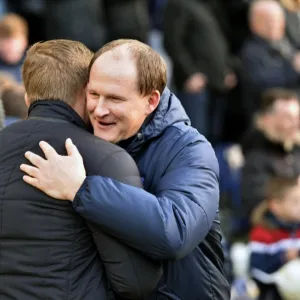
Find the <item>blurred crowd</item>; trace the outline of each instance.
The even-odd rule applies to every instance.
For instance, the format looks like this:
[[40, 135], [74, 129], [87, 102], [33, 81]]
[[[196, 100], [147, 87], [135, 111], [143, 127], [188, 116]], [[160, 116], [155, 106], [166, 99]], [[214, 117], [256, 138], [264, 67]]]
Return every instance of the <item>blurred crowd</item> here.
[[284, 281], [282, 277], [300, 278], [299, 256], [300, 244], [300, 190], [298, 178], [300, 171], [300, 0], [85, 0], [0, 0], [0, 127], [27, 117], [27, 109], [24, 102], [24, 91], [21, 78], [21, 66], [27, 48], [35, 42], [45, 40], [63, 38], [81, 41], [92, 50], [96, 51], [107, 42], [119, 38], [133, 38], [149, 44], [165, 58], [169, 71], [169, 85], [181, 101], [195, 128], [207, 137], [214, 147], [220, 164], [220, 188], [221, 192], [220, 209], [223, 221], [224, 249], [228, 251], [228, 276], [232, 282], [234, 299], [300, 299], [298, 284], [292, 280]]

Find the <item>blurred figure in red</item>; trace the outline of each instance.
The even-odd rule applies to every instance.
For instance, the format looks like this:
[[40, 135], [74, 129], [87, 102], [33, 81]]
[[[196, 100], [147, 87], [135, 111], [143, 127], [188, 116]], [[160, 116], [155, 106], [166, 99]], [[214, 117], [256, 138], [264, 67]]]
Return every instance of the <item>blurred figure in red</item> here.
[[250, 245], [251, 255], [250, 264], [252, 276], [258, 282], [261, 291], [259, 300], [281, 300], [283, 299], [278, 292], [275, 284], [266, 284], [266, 278], [270, 274], [274, 273], [287, 263], [298, 258], [300, 254], [300, 188], [297, 176], [294, 178], [275, 178], [271, 179], [267, 186], [266, 198], [265, 202], [256, 210], [253, 216], [253, 228], [250, 234]]

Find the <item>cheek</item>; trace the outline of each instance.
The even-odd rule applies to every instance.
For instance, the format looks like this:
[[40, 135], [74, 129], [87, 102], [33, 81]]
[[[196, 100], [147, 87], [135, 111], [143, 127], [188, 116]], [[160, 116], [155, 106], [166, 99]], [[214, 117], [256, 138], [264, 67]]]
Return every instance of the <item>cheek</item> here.
[[94, 111], [96, 107], [97, 103], [98, 102], [94, 99], [90, 99], [92, 98], [87, 97], [87, 103], [86, 101], [87, 111], [90, 113]]

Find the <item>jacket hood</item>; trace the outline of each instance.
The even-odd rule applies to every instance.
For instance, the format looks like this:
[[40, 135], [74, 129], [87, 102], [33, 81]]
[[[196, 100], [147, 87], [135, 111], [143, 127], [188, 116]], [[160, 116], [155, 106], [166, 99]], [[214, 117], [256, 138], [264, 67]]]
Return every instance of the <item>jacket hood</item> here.
[[130, 145], [127, 151], [132, 151], [134, 147], [135, 149], [143, 143], [148, 141], [159, 136], [170, 126], [176, 123], [180, 122], [184, 122], [188, 125], [191, 124], [190, 120], [187, 115], [178, 98], [166, 87], [163, 92], [161, 96], [160, 102], [157, 108], [150, 118], [146, 121], [137, 134], [136, 137]]
[[160, 103], [158, 107], [154, 113], [153, 117], [148, 124], [143, 128], [142, 126], [142, 132], [141, 132], [144, 136], [146, 140], [153, 138], [163, 133], [166, 128], [175, 123], [180, 122], [187, 122], [190, 126], [190, 120], [187, 115], [178, 98], [166, 87], [163, 93], [162, 92]]

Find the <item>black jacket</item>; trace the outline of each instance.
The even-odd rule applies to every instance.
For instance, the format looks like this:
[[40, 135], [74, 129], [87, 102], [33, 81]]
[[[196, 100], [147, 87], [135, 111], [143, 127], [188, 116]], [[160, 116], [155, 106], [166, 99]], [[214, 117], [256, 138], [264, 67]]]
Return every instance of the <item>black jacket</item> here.
[[136, 39], [147, 44], [148, 40], [148, 36], [150, 28], [150, 17], [148, 11], [148, 5], [147, 0], [103, 0], [105, 16], [106, 23], [108, 41], [124, 38]]
[[93, 224], [86, 224], [84, 220], [75, 213], [70, 202], [51, 199], [40, 191], [24, 183], [20, 169], [20, 163], [27, 163], [24, 154], [28, 149], [42, 156], [38, 144], [42, 139], [48, 142], [61, 154], [65, 154], [64, 143], [69, 136], [78, 147], [84, 159], [87, 174], [113, 178], [141, 188], [141, 182], [137, 168], [130, 156], [122, 149], [95, 137], [87, 131], [81, 118], [67, 105], [60, 101], [37, 101], [30, 107], [29, 119], [11, 125], [0, 132], [0, 273], [0, 300], [16, 299], [29, 300], [46, 299], [61, 300], [66, 299], [91, 300], [95, 299], [104, 300], [114, 298], [110, 286], [124, 299], [144, 299], [156, 285], [161, 275], [161, 267], [138, 252], [122, 244], [113, 238], [104, 234]]
[[44, 21], [45, 27], [45, 37], [47, 40], [56, 39], [60, 39], [58, 38], [80, 41], [90, 49], [95, 52], [106, 42], [105, 12], [103, 10], [103, 0], [91, 0], [87, 1], [77, 0], [45, 0], [46, 4], [46, 8]]
[[257, 36], [251, 36], [245, 43], [241, 51], [242, 70], [241, 75], [242, 90], [243, 96], [244, 110], [246, 114], [247, 123], [249, 129], [254, 112], [255, 113], [260, 108], [261, 96], [263, 92], [270, 88], [278, 88], [299, 89], [300, 78], [300, 74], [295, 71], [292, 64], [293, 47], [286, 39], [286, 46], [290, 46], [290, 53], [285, 53], [276, 46], [265, 40]]
[[229, 63], [228, 53], [226, 40], [214, 15], [209, 7], [199, 1], [173, 0], [169, 0], [165, 8], [164, 27], [164, 45], [168, 54], [171, 58], [173, 62], [174, 82], [177, 89], [182, 89], [185, 81], [192, 75], [197, 72], [201, 72], [207, 76], [209, 85], [214, 89], [221, 91], [225, 90], [224, 79]]
[[300, 150], [299, 146], [295, 146], [292, 151], [286, 151], [282, 144], [271, 141], [260, 131], [256, 130], [251, 130], [245, 137], [241, 144], [245, 159], [245, 164], [242, 170], [242, 198], [244, 211], [243, 212], [244, 216], [248, 216], [253, 210], [265, 197], [265, 184], [274, 176], [294, 177], [295, 176], [300, 175]]

